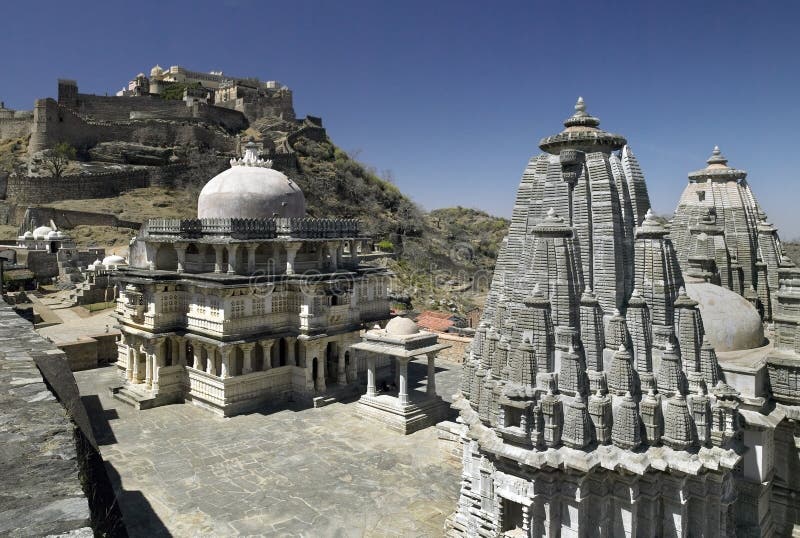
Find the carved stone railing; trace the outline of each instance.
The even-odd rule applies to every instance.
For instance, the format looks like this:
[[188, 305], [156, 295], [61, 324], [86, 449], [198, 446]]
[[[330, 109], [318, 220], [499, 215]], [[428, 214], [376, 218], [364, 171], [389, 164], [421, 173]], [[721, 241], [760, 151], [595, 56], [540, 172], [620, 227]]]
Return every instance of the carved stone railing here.
[[357, 219], [278, 218], [252, 219], [223, 218], [203, 219], [174, 219], [159, 218], [147, 220], [146, 232], [152, 236], [167, 236], [177, 239], [195, 239], [207, 236], [223, 236], [238, 239], [274, 239], [280, 237], [301, 239], [350, 238], [359, 236], [360, 224]]

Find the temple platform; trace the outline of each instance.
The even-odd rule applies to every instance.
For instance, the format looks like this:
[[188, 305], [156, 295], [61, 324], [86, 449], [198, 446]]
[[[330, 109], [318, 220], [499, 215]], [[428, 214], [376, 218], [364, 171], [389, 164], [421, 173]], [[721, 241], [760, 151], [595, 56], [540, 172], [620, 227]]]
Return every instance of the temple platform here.
[[432, 396], [417, 393], [410, 396], [410, 401], [405, 405], [401, 405], [397, 396], [390, 394], [379, 394], [375, 396], [362, 396], [356, 405], [356, 412], [357, 416], [378, 421], [391, 430], [407, 435], [436, 424], [448, 417], [449, 409], [449, 404], [437, 396]]

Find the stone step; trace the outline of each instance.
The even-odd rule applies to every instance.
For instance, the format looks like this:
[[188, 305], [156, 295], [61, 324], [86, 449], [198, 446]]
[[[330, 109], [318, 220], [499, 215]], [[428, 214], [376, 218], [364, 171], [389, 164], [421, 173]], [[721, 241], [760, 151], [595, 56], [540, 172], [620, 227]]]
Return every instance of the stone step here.
[[313, 398], [313, 408], [320, 408], [337, 402], [338, 398], [331, 396], [319, 396]]
[[148, 409], [154, 407], [156, 402], [156, 398], [149, 394], [142, 394], [125, 386], [121, 386], [119, 387], [111, 387], [109, 390], [114, 398], [133, 407], [138, 410]]

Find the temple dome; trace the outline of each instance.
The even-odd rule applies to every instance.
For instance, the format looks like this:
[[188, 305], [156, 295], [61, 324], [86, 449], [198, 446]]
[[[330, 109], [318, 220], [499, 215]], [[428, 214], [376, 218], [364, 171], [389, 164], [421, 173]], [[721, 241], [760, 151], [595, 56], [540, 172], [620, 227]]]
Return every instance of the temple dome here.
[[305, 198], [299, 186], [282, 173], [271, 168], [271, 161], [266, 161], [258, 158], [255, 144], [251, 142], [247, 144], [243, 159], [231, 159], [232, 167], [214, 177], [203, 187], [198, 200], [198, 218], [243, 218], [256, 219], [278, 217], [304, 217], [306, 212]]
[[687, 282], [685, 287], [687, 295], [692, 299], [697, 302], [701, 313], [706, 336], [717, 352], [721, 352], [751, 349], [761, 347], [764, 343], [764, 333], [762, 321], [758, 312], [748, 301], [738, 294], [720, 286], [705, 282]]
[[110, 255], [105, 257], [102, 261], [102, 265], [106, 266], [111, 265], [120, 265], [127, 264], [127, 261], [123, 257], [116, 255]]
[[48, 234], [52, 231], [52, 228], [45, 226], [41, 226], [36, 228], [33, 232], [33, 239], [47, 239]]
[[416, 334], [420, 332], [416, 323], [410, 319], [402, 317], [396, 317], [389, 321], [386, 327], [386, 331], [387, 335], [406, 336]]

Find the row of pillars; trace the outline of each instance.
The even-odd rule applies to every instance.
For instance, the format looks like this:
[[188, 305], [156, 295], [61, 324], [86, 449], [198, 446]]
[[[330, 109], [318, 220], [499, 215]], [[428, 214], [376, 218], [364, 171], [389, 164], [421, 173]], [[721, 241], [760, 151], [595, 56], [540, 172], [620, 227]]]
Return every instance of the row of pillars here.
[[[398, 357], [394, 357], [397, 362], [398, 370], [398, 401], [401, 406], [405, 406], [409, 404], [408, 387], [408, 363], [414, 358]], [[367, 357], [367, 391], [366, 396], [373, 397], [377, 396], [376, 383], [376, 379], [375, 354], [370, 353]], [[427, 383], [426, 394], [431, 397], [436, 395], [435, 376], [435, 352], [426, 354], [428, 367], [427, 376]]]
[[[236, 268], [239, 248], [247, 248], [247, 274], [253, 274], [256, 270], [256, 251], [260, 245], [256, 243], [231, 243], [226, 245], [220, 244], [211, 245], [215, 252], [214, 273], [222, 273], [235, 274], [239, 268]], [[272, 243], [283, 245], [286, 256], [285, 272], [289, 275], [295, 274], [295, 258], [303, 243], [290, 241], [279, 243]], [[330, 268], [334, 272], [343, 265], [343, 245], [337, 241], [324, 242], [331, 257]], [[186, 252], [190, 243], [180, 242], [173, 244], [177, 254], [177, 272], [181, 273], [185, 271], [186, 259]], [[357, 267], [359, 262], [357, 247], [357, 241], [351, 240], [349, 244], [351, 266]], [[227, 267], [223, 267], [224, 253], [227, 248], [228, 260]]]

